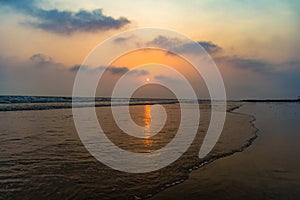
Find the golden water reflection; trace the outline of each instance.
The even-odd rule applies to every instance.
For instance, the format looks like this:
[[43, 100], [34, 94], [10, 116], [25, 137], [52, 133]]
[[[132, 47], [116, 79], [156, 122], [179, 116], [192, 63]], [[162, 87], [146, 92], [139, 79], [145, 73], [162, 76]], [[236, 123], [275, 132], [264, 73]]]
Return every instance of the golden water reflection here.
[[150, 139], [151, 134], [150, 133], [151, 117], [151, 105], [145, 105], [144, 108], [144, 132], [145, 136], [144, 143], [145, 146], [149, 146], [148, 147], [153, 145], [153, 140]]

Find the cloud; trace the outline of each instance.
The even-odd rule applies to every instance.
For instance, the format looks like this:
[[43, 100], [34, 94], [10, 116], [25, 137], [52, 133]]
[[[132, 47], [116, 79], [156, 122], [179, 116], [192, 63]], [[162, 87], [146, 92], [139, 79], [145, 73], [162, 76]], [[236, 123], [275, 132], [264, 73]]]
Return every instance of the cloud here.
[[[221, 57], [215, 60], [220, 70], [226, 87], [226, 91], [229, 99], [233, 98], [237, 99], [246, 98], [295, 98], [300, 95], [300, 61], [297, 60], [279, 64], [272, 64], [265, 61], [239, 57]], [[48, 56], [40, 53], [36, 53], [27, 60], [21, 60], [17, 58], [5, 58], [0, 56], [0, 94], [41, 95], [71, 95], [74, 80], [80, 65], [69, 67], [56, 62]], [[113, 66], [108, 68], [108, 73], [105, 74], [99, 94], [103, 96], [107, 95], [113, 88], [113, 82], [117, 80], [123, 74], [129, 72], [133, 78], [129, 80], [136, 81], [135, 76], [144, 76], [150, 73], [145, 70], [133, 70], [129, 71], [129, 68]], [[162, 74], [154, 77], [155, 79], [165, 83], [175, 84], [181, 87], [180, 79], [176, 79], [176, 77], [172, 77], [168, 74]], [[104, 70], [104, 67], [93, 69], [83, 66], [83, 69], [87, 76], [87, 83], [91, 75], [95, 75], [94, 70]], [[199, 85], [198, 81], [194, 84]]]
[[177, 48], [185, 44], [184, 41], [183, 41], [178, 38], [173, 37], [173, 38], [168, 37], [160, 35], [161, 36], [158, 36], [152, 40], [148, 42], [148, 45], [153, 45], [163, 47], [161, 48], [173, 49]]
[[92, 72], [95, 70], [105, 70], [111, 74], [112, 75], [122, 75], [128, 72], [130, 74], [128, 75], [137, 76], [144, 76], [149, 74], [149, 72], [148, 71], [143, 69], [141, 70], [139, 70], [135, 69], [131, 70], [127, 67], [123, 67], [113, 66], [107, 67], [107, 68], [103, 66], [98, 67], [95, 69], [87, 67], [89, 66], [74, 65], [73, 67], [69, 68], [69, 71], [73, 72], [77, 72], [79, 69], [82, 70]]
[[294, 61], [279, 63], [271, 63], [267, 61], [235, 56], [229, 56], [225, 57], [221, 57], [213, 58], [221, 72], [226, 88], [227, 95], [231, 98], [295, 98], [298, 94], [300, 90], [300, 61]]
[[21, 60], [18, 58], [6, 58], [0, 57], [0, 70], [1, 74], [0, 81], [0, 94], [41, 95], [69, 95], [73, 85], [74, 75], [66, 70], [64, 65], [56, 62], [52, 60], [49, 56], [39, 53], [32, 56], [26, 60]]
[[[122, 75], [128, 72], [129, 75], [136, 76], [144, 76], [149, 74], [150, 73], [146, 70], [136, 70], [138, 69], [129, 70], [129, 68], [125, 67], [109, 66], [111, 67], [107, 67], [106, 70], [106, 71], [111, 73], [113, 75]], [[105, 69], [105, 67], [101, 66], [102, 67], [98, 67], [98, 69], [103, 70]]]
[[[293, 61], [285, 63], [276, 64], [265, 61], [235, 56], [229, 57], [218, 57], [214, 59], [220, 71], [226, 88], [226, 92], [229, 99], [254, 98], [295, 98], [300, 95], [300, 78], [300, 61]], [[164, 74], [155, 76], [155, 79], [162, 82], [172, 84], [179, 88], [181, 84], [180, 80]], [[201, 88], [202, 85], [198, 78], [194, 80], [192, 76], [189, 81], [196, 86], [197, 92], [201, 97], [205, 96], [203, 92], [206, 88]]]
[[261, 73], [269, 72], [273, 70], [275, 70], [275, 65], [262, 60], [258, 60], [254, 59], [246, 58], [235, 56], [225, 56], [223, 57], [215, 57], [214, 60], [215, 62], [220, 63], [226, 63], [232, 66], [239, 68], [253, 71]]
[[117, 43], [123, 43], [128, 41], [129, 40], [134, 38], [133, 34], [132, 36], [124, 37], [118, 37], [114, 39], [114, 42]]
[[199, 49], [199, 45], [200, 46], [205, 49], [208, 53], [213, 54], [221, 51], [222, 49], [221, 47], [214, 43], [209, 41], [200, 41], [193, 43], [187, 42], [181, 39], [174, 37], [173, 38], [160, 35], [147, 43], [148, 45], [152, 45], [159, 46], [162, 48], [165, 48], [171, 51], [175, 51], [181, 53], [192, 53], [197, 52], [195, 51]]
[[122, 75], [129, 71], [130, 70], [126, 67], [108, 67], [106, 70], [112, 74], [115, 75]]
[[129, 74], [137, 76], [145, 76], [150, 74], [149, 71], [142, 69], [143, 70], [138, 70], [134, 69], [136, 70], [131, 70], [129, 73]]
[[96, 9], [92, 11], [82, 10], [75, 12], [64, 10], [66, 11], [61, 11], [57, 9], [47, 10], [38, 7], [36, 1], [21, 0], [11, 1], [6, 1], [2, 0], [0, 3], [1, 4], [8, 6], [26, 15], [33, 17], [35, 20], [30, 21], [28, 20], [22, 24], [32, 27], [37, 28], [59, 34], [66, 34], [68, 35], [77, 32], [89, 32], [104, 31], [114, 29], [118, 29], [130, 23], [130, 22], [127, 18], [123, 17], [116, 19], [110, 16], [104, 15], [102, 9]]
[[[79, 69], [83, 70], [88, 82], [92, 78], [97, 75], [94, 70], [104, 70], [104, 67], [92, 68], [86, 66], [76, 65], [69, 67], [57, 62], [47, 55], [39, 53], [37, 53], [25, 60], [14, 57], [10, 58], [0, 57], [0, 94], [39, 95], [71, 95], [76, 73]], [[137, 76], [144, 76], [150, 73], [146, 70], [138, 69], [131, 70], [126, 67], [111, 66], [107, 68], [107, 73], [103, 77], [102, 84], [105, 86], [99, 91], [99, 95], [107, 95], [113, 88], [113, 81], [118, 80], [118, 77], [128, 72], [131, 81], [135, 81]]]
[[28, 64], [32, 67], [39, 68], [43, 67], [44, 68], [52, 68], [54, 67], [60, 69], [64, 69], [65, 66], [61, 63], [56, 62], [49, 56], [45, 54], [39, 53], [35, 53], [37, 54], [33, 54], [29, 59], [29, 60]]
[[79, 70], [83, 70], [84, 71], [88, 70], [88, 66], [81, 65], [77, 64], [78, 65], [75, 65], [70, 68], [69, 69], [70, 72], [78, 72]]
[[208, 41], [201, 41], [197, 43], [200, 44], [207, 52], [211, 53], [215, 53], [221, 51], [222, 49], [221, 47], [215, 44], [210, 41], [206, 42]]
[[277, 63], [273, 63], [263, 60], [248, 58], [241, 57], [237, 56], [221, 56], [219, 57], [214, 57], [213, 59], [217, 64], [222, 66], [222, 64], [230, 65], [230, 66], [241, 69], [255, 72], [261, 74], [268, 74], [278, 72], [291, 71], [300, 69], [300, 61], [296, 60], [291, 61], [287, 62]]
[[39, 54], [35, 54], [30, 57], [30, 60], [33, 62], [41, 64], [48, 63], [49, 63], [53, 62], [51, 57], [44, 54], [38, 53]]

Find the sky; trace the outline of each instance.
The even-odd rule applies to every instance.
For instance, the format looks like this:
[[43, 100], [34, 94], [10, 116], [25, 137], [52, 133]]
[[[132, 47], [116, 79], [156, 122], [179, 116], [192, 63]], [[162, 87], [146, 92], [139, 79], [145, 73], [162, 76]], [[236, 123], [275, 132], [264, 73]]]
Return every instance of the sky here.
[[[300, 41], [299, 32], [300, 2], [296, 0], [284, 1], [275, 0], [271, 1], [226, 0], [222, 1], [211, 0], [199, 1], [170, 0], [166, 1], [134, 0], [88, 0], [84, 1], [74, 0], [40, 0], [0, 0], [0, 95], [59, 95], [68, 96], [72, 94], [73, 82], [79, 67], [98, 44], [113, 36], [132, 29], [147, 27], [155, 27], [172, 30], [191, 38], [203, 47], [216, 64], [223, 78], [228, 99], [267, 98], [297, 98], [300, 94]], [[134, 69], [138, 65], [155, 62], [169, 65], [188, 77], [194, 86], [199, 98], [207, 98], [207, 93], [203, 81], [198, 77], [188, 75], [193, 73], [187, 69], [189, 64], [174, 55], [170, 55], [166, 52], [141, 50], [133, 52], [123, 56], [112, 62], [99, 86], [97, 95], [106, 96], [120, 77], [131, 70], [130, 82], [153, 80], [168, 82], [180, 86], [180, 81], [176, 81], [176, 75], [165, 71], [155, 64], [142, 68]], [[167, 35], [161, 35], [141, 41], [133, 35], [126, 38], [119, 37], [107, 53], [112, 55], [115, 49], [130, 42], [136, 44], [158, 44], [163, 48], [187, 48], [189, 44], [184, 44], [180, 39]], [[97, 66], [83, 66], [87, 74], [97, 70], [105, 70], [101, 58]], [[194, 54], [193, 49], [189, 48], [188, 54]], [[155, 96], [155, 89], [152, 89], [150, 94]], [[158, 96], [164, 93], [157, 89]]]

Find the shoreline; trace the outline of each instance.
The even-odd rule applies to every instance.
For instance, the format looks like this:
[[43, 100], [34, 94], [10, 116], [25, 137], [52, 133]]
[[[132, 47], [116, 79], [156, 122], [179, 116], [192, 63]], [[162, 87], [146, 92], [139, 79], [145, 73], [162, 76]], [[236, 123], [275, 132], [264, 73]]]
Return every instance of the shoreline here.
[[[50, 110], [67, 109], [71, 109], [73, 108], [72, 103], [69, 103], [72, 105], [59, 105], [55, 106], [51, 105], [52, 106], [34, 107], [36, 106], [29, 107], [11, 108], [10, 107], [2, 108], [0, 106], [0, 112], [5, 112], [24, 111], [35, 111]], [[103, 104], [99, 105], [95, 104], [94, 106], [92, 105], [80, 105], [73, 107], [75, 108], [87, 108], [96, 107], [94, 108], [101, 107], [122, 106], [128, 106], [127, 104], [112, 104], [114, 105], [108, 104]], [[137, 102], [133, 103], [130, 103], [129, 106], [134, 106], [151, 105], [159, 104], [166, 105], [171, 104], [175, 104], [178, 102], [142, 102], [138, 103]], [[62, 103], [64, 102], [59, 102]], [[44, 104], [46, 103], [41, 103]]]
[[[200, 172], [208, 164], [234, 153], [239, 152], [251, 144], [253, 135], [256, 130], [248, 123], [255, 120], [251, 116], [234, 112], [242, 105], [248, 104], [233, 102], [229, 104], [226, 110], [227, 116], [223, 132], [211, 154], [203, 159], [199, 159], [198, 153], [210, 121], [211, 108], [209, 102], [201, 105], [202, 118], [198, 129], [198, 133], [186, 153], [170, 166], [149, 174], [137, 174], [131, 175], [113, 170], [94, 159], [86, 150], [80, 141], [73, 123], [71, 110], [58, 109], [50, 112], [39, 111], [33, 112], [1, 112], [0, 118], [10, 121], [17, 120], [19, 126], [9, 123], [1, 127], [3, 133], [2, 138], [3, 144], [2, 149], [6, 150], [2, 163], [8, 167], [12, 164], [19, 168], [22, 172], [19, 176], [21, 181], [11, 185], [7, 184], [2, 185], [19, 191], [15, 192], [8, 191], [0, 196], [7, 197], [20, 197], [30, 190], [29, 195], [33, 198], [37, 195], [48, 195], [52, 198], [65, 198], [70, 196], [68, 190], [88, 187], [92, 189], [87, 193], [77, 193], [83, 198], [89, 196], [90, 198], [99, 197], [98, 191], [103, 192], [102, 199], [117, 199], [121, 198], [132, 199], [142, 199], [150, 198], [154, 195], [165, 194], [167, 188], [175, 188], [180, 182], [183, 186], [194, 178], [190, 174], [200, 167]], [[130, 138], [119, 139], [117, 127], [111, 123], [113, 116], [109, 115], [110, 109], [104, 107], [97, 110], [105, 128], [109, 131], [108, 135], [116, 145], [131, 150], [147, 150], [145, 144]], [[173, 118], [173, 123], [168, 123], [165, 130], [175, 134], [176, 123], [179, 118], [178, 111], [179, 107], [175, 104], [166, 106], [166, 109]], [[147, 113], [144, 106], [138, 107], [133, 105], [132, 116], [136, 119], [147, 119]], [[174, 136], [167, 134], [157, 135], [153, 140], [160, 141], [170, 140]], [[15, 175], [11, 170], [11, 175], [2, 179], [7, 182], [14, 181]], [[80, 180], [85, 184], [78, 186], [76, 180]], [[191, 105], [186, 109], [195, 109], [195, 105]], [[53, 171], [48, 172], [49, 162]], [[39, 170], [37, 175], [30, 168]], [[30, 179], [25, 178], [29, 176], [34, 176]], [[156, 147], [165, 143], [158, 143]], [[48, 177], [43, 180], [39, 177]], [[22, 182], [27, 182], [26, 187]], [[42, 157], [43, 162], [39, 162]], [[90, 178], [90, 174], [95, 175]], [[120, 181], [115, 181], [117, 177]], [[128, 181], [132, 185], [127, 185]], [[128, 146], [129, 143], [134, 145]], [[30, 160], [26, 160], [30, 156]]]
[[254, 135], [248, 139], [246, 143], [241, 146], [240, 148], [231, 150], [231, 151], [220, 154], [204, 160], [194, 166], [188, 170], [185, 178], [180, 180], [174, 181], [171, 183], [167, 184], [163, 187], [159, 188], [155, 193], [149, 194], [144, 197], [135, 197], [135, 199], [146, 199], [155, 198], [156, 195], [164, 191], [169, 188], [171, 188], [174, 186], [180, 185], [182, 183], [186, 181], [190, 178], [190, 174], [194, 171], [203, 167], [213, 162], [222, 158], [228, 157], [237, 153], [242, 152], [247, 148], [251, 146], [256, 139], [258, 138], [258, 134], [257, 134], [259, 130], [256, 126], [255, 128], [254, 121], [255, 123], [256, 119], [253, 115], [243, 113], [235, 112], [233, 112], [243, 106], [242, 103], [241, 105], [235, 106], [231, 108], [227, 109], [227, 111], [226, 112], [235, 114], [251, 116], [252, 119], [249, 122], [251, 125], [255, 130]]

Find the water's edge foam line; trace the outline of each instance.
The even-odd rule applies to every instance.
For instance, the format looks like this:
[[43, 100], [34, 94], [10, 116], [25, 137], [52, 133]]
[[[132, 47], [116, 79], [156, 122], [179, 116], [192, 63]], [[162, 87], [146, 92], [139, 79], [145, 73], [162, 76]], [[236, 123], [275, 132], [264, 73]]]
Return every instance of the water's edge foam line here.
[[179, 180], [174, 181], [171, 183], [166, 184], [165, 186], [157, 189], [154, 193], [145, 195], [144, 197], [136, 197], [136, 199], [148, 199], [161, 192], [167, 189], [176, 185], [180, 184], [189, 179], [189, 176], [191, 172], [196, 170], [219, 159], [233, 155], [236, 153], [243, 152], [246, 148], [250, 147], [258, 136], [259, 129], [253, 124], [256, 120], [256, 119], [254, 115], [244, 113], [236, 112], [234, 111], [236, 110], [243, 106], [242, 102], [241, 104], [232, 108], [228, 109], [227, 110], [228, 113], [251, 116], [252, 119], [249, 122], [254, 129], [255, 129], [254, 134], [253, 136], [248, 139], [246, 143], [239, 148], [238, 149], [234, 149], [228, 152], [223, 153], [212, 157], [206, 160], [204, 160], [190, 168], [187, 172], [186, 176]]

